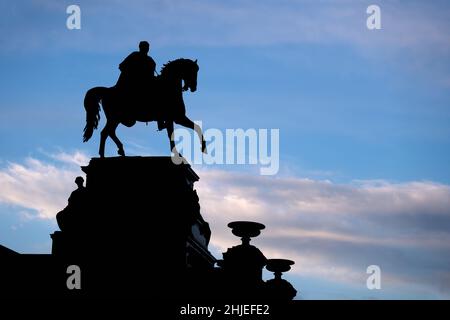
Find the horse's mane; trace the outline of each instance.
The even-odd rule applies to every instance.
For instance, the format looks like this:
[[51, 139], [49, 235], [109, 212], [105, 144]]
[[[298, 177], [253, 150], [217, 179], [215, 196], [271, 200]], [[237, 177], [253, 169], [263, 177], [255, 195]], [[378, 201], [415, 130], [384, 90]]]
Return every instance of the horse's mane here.
[[162, 76], [164, 76], [172, 72], [173, 68], [181, 67], [180, 66], [180, 65], [188, 61], [192, 61], [188, 59], [182, 58], [177, 59], [172, 61], [168, 61], [166, 64], [165, 63], [161, 69], [160, 74]]

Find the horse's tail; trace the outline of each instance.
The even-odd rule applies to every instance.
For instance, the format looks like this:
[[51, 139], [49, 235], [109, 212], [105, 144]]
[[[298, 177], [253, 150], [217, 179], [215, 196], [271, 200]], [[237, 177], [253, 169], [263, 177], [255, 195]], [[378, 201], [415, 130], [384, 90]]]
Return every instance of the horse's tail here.
[[95, 129], [97, 129], [100, 116], [100, 102], [103, 98], [106, 92], [107, 88], [103, 87], [94, 87], [87, 91], [84, 101], [84, 107], [86, 111], [86, 125], [83, 131], [84, 132], [83, 137], [83, 142], [87, 142], [91, 137]]

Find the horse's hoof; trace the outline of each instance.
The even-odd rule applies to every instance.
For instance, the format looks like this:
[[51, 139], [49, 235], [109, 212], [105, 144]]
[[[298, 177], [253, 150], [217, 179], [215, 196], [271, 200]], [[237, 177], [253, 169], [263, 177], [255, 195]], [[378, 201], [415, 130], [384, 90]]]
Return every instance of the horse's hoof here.
[[125, 153], [123, 149], [118, 149], [118, 154], [121, 156], [125, 156]]

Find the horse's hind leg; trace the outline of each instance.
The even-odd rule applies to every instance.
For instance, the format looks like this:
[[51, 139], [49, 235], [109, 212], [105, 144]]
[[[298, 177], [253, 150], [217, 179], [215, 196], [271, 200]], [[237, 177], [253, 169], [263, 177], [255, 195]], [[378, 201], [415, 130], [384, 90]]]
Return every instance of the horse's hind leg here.
[[101, 133], [101, 137], [99, 150], [99, 154], [101, 158], [104, 158], [105, 150], [105, 144], [108, 136], [110, 136], [116, 144], [118, 148], [118, 153], [123, 156], [125, 155], [121, 141], [116, 137], [115, 131], [118, 125], [119, 124], [115, 122], [113, 123], [107, 121], [106, 126], [102, 129]]
[[116, 135], [116, 129], [118, 125], [118, 123], [113, 123], [110, 128], [109, 135], [113, 140], [116, 144], [118, 148], [118, 154], [122, 156], [125, 156], [125, 151], [124, 153], [123, 145]]
[[202, 131], [200, 126], [196, 124], [191, 120], [187, 117], [185, 116], [183, 117], [175, 120], [175, 124], [176, 123], [185, 127], [193, 129], [197, 134], [201, 143], [202, 144], [201, 149], [203, 153], [207, 153], [206, 146], [206, 142], [204, 139]]
[[107, 138], [109, 134], [109, 128], [108, 121], [105, 126], [102, 130], [100, 135], [101, 137], [100, 141], [99, 154], [101, 158], [104, 158], [105, 148], [105, 143]]

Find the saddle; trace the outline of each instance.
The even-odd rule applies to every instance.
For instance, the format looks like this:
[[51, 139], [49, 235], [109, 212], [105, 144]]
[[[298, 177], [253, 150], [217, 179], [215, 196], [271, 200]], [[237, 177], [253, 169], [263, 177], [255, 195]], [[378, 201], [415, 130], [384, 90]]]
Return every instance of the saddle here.
[[163, 118], [163, 115], [159, 112], [163, 110], [157, 110], [157, 104], [151, 102], [156, 100], [154, 96], [158, 89], [157, 80], [156, 77], [144, 84], [137, 85], [127, 84], [118, 85], [119, 83], [115, 86], [117, 97], [123, 106], [125, 106], [126, 114], [123, 114], [127, 121], [122, 121], [123, 124], [129, 127], [135, 124], [136, 120], [141, 112], [143, 112], [143, 108], [154, 108], [155, 119], [158, 125], [158, 132], [166, 128], [166, 122]]

